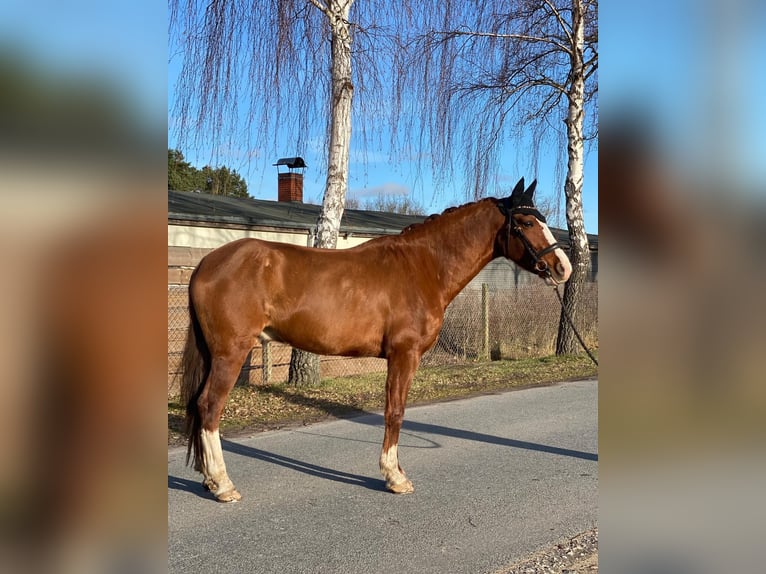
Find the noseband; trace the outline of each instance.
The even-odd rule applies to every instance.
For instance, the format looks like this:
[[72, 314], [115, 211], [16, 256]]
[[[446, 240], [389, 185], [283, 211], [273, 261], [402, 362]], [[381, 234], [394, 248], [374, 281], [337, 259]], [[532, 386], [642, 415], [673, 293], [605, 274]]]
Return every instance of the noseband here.
[[507, 227], [509, 236], [514, 235], [521, 240], [527, 252], [533, 259], [535, 268], [540, 272], [550, 275], [550, 271], [546, 262], [542, 260], [543, 256], [561, 247], [557, 241], [552, 244], [539, 251], [534, 248], [526, 236], [523, 230], [513, 219], [513, 215], [518, 214], [522, 214], [531, 215], [543, 223], [546, 223], [546, 219], [538, 210], [531, 206], [520, 206], [505, 211], [507, 218]]

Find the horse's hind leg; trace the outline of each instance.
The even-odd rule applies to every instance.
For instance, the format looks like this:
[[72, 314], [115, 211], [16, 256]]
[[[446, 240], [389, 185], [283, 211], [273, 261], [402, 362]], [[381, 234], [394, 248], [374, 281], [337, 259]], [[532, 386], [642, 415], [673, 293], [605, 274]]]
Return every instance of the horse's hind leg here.
[[400, 354], [392, 354], [388, 360], [388, 370], [386, 384], [385, 428], [383, 445], [380, 460], [380, 466], [381, 472], [386, 480], [386, 487], [392, 492], [399, 494], [412, 493], [414, 489], [412, 483], [406, 476], [399, 463], [398, 456], [398, 439], [403, 420], [407, 396], [410, 388], [413, 376], [419, 364], [420, 355], [412, 351]]
[[235, 383], [249, 348], [243, 345], [222, 356], [216, 356], [212, 358], [211, 370], [203, 391], [198, 400], [198, 406], [201, 419], [201, 453], [199, 470], [204, 476], [203, 484], [219, 501], [226, 502], [238, 500], [242, 497], [228, 476], [223, 458], [219, 429], [220, 418], [231, 390]]

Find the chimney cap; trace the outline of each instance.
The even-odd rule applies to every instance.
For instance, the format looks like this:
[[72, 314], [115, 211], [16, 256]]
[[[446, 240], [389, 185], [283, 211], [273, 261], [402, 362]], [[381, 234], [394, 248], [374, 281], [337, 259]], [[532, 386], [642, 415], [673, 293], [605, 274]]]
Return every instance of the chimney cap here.
[[289, 157], [278, 159], [274, 166], [279, 166], [284, 165], [290, 169], [301, 168], [305, 168], [307, 167], [303, 158], [301, 157]]

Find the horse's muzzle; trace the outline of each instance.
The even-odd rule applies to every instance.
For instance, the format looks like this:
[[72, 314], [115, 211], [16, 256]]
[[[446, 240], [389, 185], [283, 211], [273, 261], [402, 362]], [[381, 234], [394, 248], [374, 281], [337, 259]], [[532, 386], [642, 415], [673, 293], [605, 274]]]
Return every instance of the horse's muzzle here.
[[560, 260], [557, 260], [553, 269], [550, 268], [546, 262], [542, 260], [538, 260], [535, 264], [535, 270], [550, 284], [557, 285], [567, 281], [571, 273], [571, 267]]

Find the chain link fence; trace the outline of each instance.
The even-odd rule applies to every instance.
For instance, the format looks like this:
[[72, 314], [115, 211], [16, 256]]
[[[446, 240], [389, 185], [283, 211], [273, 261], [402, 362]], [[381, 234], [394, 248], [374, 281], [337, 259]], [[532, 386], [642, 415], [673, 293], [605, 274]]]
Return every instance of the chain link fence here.
[[[519, 282], [517, 274], [509, 283], [506, 269], [500, 268], [499, 272], [489, 269], [481, 273], [447, 308], [439, 337], [433, 348], [423, 356], [421, 364], [427, 366], [462, 363], [480, 360], [494, 360], [554, 355], [561, 308], [553, 289], [535, 277]], [[291, 352], [291, 346], [272, 342], [264, 346], [256, 346], [247, 357], [237, 384], [265, 384], [287, 382]], [[168, 290], [168, 392], [170, 396], [177, 392], [177, 378], [188, 326], [188, 286], [169, 285]], [[385, 359], [321, 356], [320, 366], [322, 378], [331, 378], [386, 371]], [[582, 324], [576, 326], [590, 349], [598, 347], [597, 302], [597, 283], [587, 283], [583, 289], [585, 301]]]

